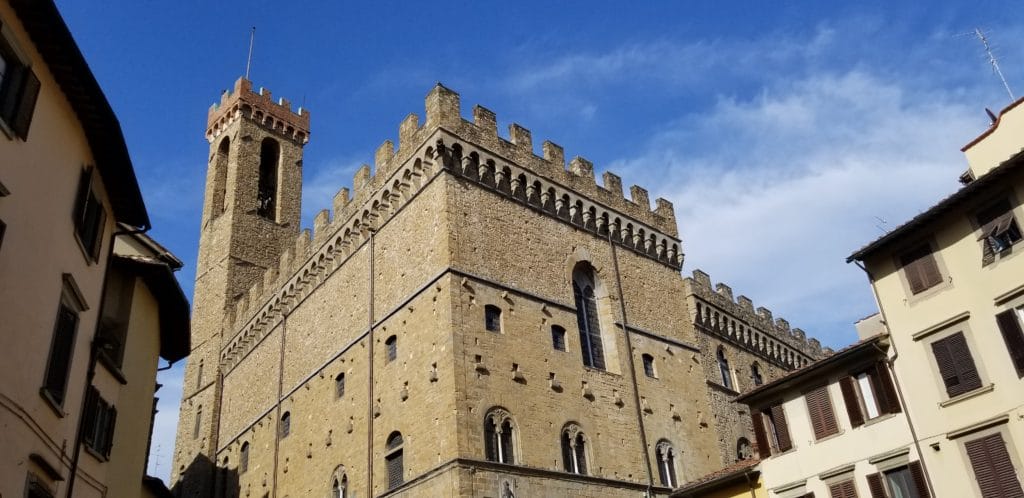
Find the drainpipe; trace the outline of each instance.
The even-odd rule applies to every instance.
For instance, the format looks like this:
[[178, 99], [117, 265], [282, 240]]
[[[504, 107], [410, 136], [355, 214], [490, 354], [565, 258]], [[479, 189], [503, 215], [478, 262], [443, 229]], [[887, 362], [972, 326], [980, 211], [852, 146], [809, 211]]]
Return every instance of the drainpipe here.
[[66, 497], [71, 498], [77, 474], [84, 429], [83, 424], [88, 390], [92, 385], [95, 374], [95, 369], [99, 351], [112, 345], [109, 341], [98, 337], [104, 307], [106, 299], [106, 292], [109, 279], [109, 270], [113, 254], [114, 244], [117, 236], [143, 234], [151, 230], [151, 226], [148, 222], [140, 228], [125, 230], [115, 230], [111, 235], [107, 250], [105, 270], [93, 339], [90, 345], [88, 365], [85, 384], [82, 393], [82, 398], [74, 443]]
[[653, 498], [653, 474], [643, 416], [633, 355], [634, 353], [624, 303], [624, 297], [616, 249], [611, 237], [611, 230], [609, 230], [607, 238], [611, 252], [618, 293], [620, 311], [623, 329], [626, 341], [629, 370], [633, 387], [634, 400], [636, 411], [648, 481], [646, 493], [646, 498]]
[[[283, 391], [284, 369], [284, 358], [286, 347], [286, 340], [288, 311], [282, 311], [281, 333], [281, 337], [279, 349], [279, 357], [277, 391], [277, 400], [275, 410], [276, 421], [274, 425], [276, 429], [275, 436], [274, 452], [272, 473], [271, 496], [272, 498], [276, 497], [278, 477], [280, 445], [282, 440], [281, 427], [281, 408]], [[288, 305], [281, 304], [284, 307]]]
[[373, 497], [373, 444], [374, 404], [374, 339], [373, 335], [374, 323], [374, 238], [375, 232], [371, 227], [369, 231], [368, 296], [368, 331], [367, 336], [368, 348], [368, 394], [367, 417], [367, 497]]
[[[930, 496], [937, 496], [925, 461], [924, 454], [907, 405], [905, 399], [899, 377], [895, 371], [894, 364], [899, 355], [895, 341], [890, 340], [890, 346], [895, 354], [890, 358], [886, 357], [885, 362], [898, 394], [899, 401], [909, 428], [915, 448], [919, 456], [919, 460]], [[891, 337], [892, 335], [886, 315], [878, 296], [875, 280], [871, 274], [859, 260], [853, 262], [864, 271], [871, 285], [872, 293], [886, 329]], [[876, 343], [875, 347], [885, 354], [885, 350], [879, 349]]]
[[757, 498], [755, 490], [756, 490], [756, 482], [751, 480], [751, 476], [752, 472], [748, 470], [743, 474], [746, 480], [748, 485], [751, 498]]

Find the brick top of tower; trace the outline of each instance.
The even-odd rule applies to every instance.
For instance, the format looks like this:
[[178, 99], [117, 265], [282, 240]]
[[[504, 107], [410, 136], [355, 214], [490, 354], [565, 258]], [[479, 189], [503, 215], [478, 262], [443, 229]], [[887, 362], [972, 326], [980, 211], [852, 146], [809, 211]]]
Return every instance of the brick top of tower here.
[[240, 115], [250, 116], [265, 126], [302, 143], [308, 142], [310, 125], [309, 111], [300, 107], [297, 111], [292, 111], [289, 100], [280, 97], [276, 102], [272, 100], [270, 91], [261, 87], [257, 93], [252, 90], [252, 82], [241, 76], [235, 83], [232, 90], [223, 92], [219, 103], [215, 103], [209, 108], [206, 134], [207, 140], [212, 140], [236, 117]]

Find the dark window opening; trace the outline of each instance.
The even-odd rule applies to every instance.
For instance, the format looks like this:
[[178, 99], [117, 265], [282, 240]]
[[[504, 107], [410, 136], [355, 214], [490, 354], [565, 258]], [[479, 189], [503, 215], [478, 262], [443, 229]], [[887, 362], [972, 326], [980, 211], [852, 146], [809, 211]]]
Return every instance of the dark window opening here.
[[201, 431], [202, 415], [202, 405], [199, 405], [196, 410], [196, 413], [194, 423], [194, 428], [192, 438], [196, 440], [199, 436]]
[[485, 330], [493, 332], [501, 332], [501, 310], [497, 306], [491, 305], [485, 305]]
[[656, 457], [661, 485], [672, 488], [678, 486], [678, 482], [676, 477], [675, 464], [675, 450], [668, 441], [661, 441], [656, 448]]
[[566, 351], [565, 330], [562, 326], [555, 325], [551, 327], [552, 340], [552, 344], [554, 349], [560, 351]]
[[583, 433], [575, 425], [571, 425], [562, 430], [561, 442], [563, 461], [563, 467], [566, 472], [583, 475], [587, 475], [586, 448], [586, 441]]
[[737, 460], [745, 460], [749, 459], [753, 457], [753, 450], [750, 442], [746, 437], [742, 437], [738, 439], [736, 447], [736, 456]]
[[65, 399], [69, 371], [70, 367], [78, 322], [78, 314], [62, 302], [59, 307], [43, 388], [44, 392], [58, 405], [62, 406]]
[[290, 425], [291, 417], [290, 412], [285, 412], [281, 418], [281, 423], [279, 432], [282, 439], [288, 437], [291, 428]]
[[94, 262], [99, 260], [103, 231], [106, 219], [106, 212], [93, 187], [95, 167], [84, 169], [81, 175], [74, 214], [75, 233], [90, 260]]
[[250, 447], [248, 442], [244, 442], [241, 447], [240, 451], [239, 462], [239, 473], [244, 473], [248, 470], [249, 458], [249, 449]]
[[117, 411], [111, 404], [102, 399], [98, 391], [95, 387], [90, 386], [86, 394], [85, 410], [83, 414], [82, 428], [83, 432], [82, 440], [86, 446], [105, 458], [109, 458], [112, 447]]
[[733, 389], [733, 385], [731, 372], [728, 360], [723, 347], [719, 347], [717, 351], [717, 359], [720, 371], [722, 385], [729, 389]]
[[388, 489], [396, 488], [404, 483], [403, 446], [403, 439], [400, 432], [394, 431], [388, 438], [386, 442], [386, 448], [385, 465], [387, 473]]
[[942, 277], [930, 245], [928, 243], [924, 243], [901, 256], [900, 260], [909, 286], [912, 294], [918, 294], [942, 282]]
[[606, 368], [603, 353], [603, 345], [597, 307], [597, 302], [594, 290], [595, 281], [592, 269], [587, 265], [579, 265], [573, 276], [573, 290], [576, 309], [577, 323], [579, 329], [582, 357], [584, 365], [602, 370]]
[[224, 137], [220, 143], [218, 150], [214, 158], [213, 166], [213, 174], [212, 195], [210, 209], [210, 219], [216, 218], [222, 214], [226, 208], [226, 192], [227, 174], [230, 145], [230, 141], [229, 137]]
[[1013, 215], [1009, 201], [1004, 199], [979, 212], [976, 219], [981, 228], [981, 234], [978, 239], [983, 241], [984, 247], [983, 261], [986, 265], [994, 260], [994, 255], [1004, 252], [1022, 239], [1021, 231]]
[[335, 378], [335, 389], [336, 397], [340, 399], [340, 398], [344, 397], [345, 391], [345, 376], [344, 372], [338, 374]]
[[280, 146], [276, 140], [266, 137], [261, 144], [258, 188], [257, 197], [257, 215], [275, 222], [277, 218], [276, 212], [278, 196], [278, 177]]
[[0, 120], [19, 138], [26, 140], [34, 112], [35, 106], [41, 86], [40, 82], [29, 66], [18, 57], [10, 43], [0, 31]]
[[392, 335], [385, 340], [386, 360], [387, 364], [393, 361], [397, 358], [397, 340], [396, 336]]
[[755, 362], [751, 367], [751, 375], [753, 382], [755, 386], [759, 386], [763, 384], [763, 377], [761, 373], [759, 365]]
[[645, 375], [652, 378], [656, 378], [655, 368], [654, 361], [654, 357], [649, 354], [643, 354], [642, 359]]

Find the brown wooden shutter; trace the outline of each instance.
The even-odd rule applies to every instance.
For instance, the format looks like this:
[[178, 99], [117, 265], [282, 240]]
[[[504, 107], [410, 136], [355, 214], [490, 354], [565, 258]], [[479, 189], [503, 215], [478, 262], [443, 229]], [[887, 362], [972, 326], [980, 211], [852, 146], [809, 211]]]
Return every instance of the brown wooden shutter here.
[[913, 479], [919, 498], [930, 498], [930, 493], [925, 478], [923, 468], [919, 460], [909, 463], [909, 469]]
[[15, 134], [26, 141], [40, 87], [40, 81], [30, 68], [25, 67], [19, 97], [13, 117], [11, 127]]
[[853, 480], [847, 480], [829, 485], [829, 492], [832, 498], [858, 498], [856, 492]]
[[953, 397], [980, 387], [981, 382], [964, 336], [961, 331], [948, 337], [932, 343], [933, 352], [949, 397]]
[[805, 397], [810, 415], [816, 439], [820, 439], [839, 432], [834, 412], [828, 392], [827, 386], [822, 386], [807, 393]]
[[780, 452], [784, 452], [790, 450], [792, 445], [784, 412], [783, 407], [781, 403], [771, 407], [772, 418], [773, 420], [776, 432], [776, 437], [778, 441], [778, 448]]
[[869, 490], [872, 498], [887, 498], [886, 492], [882, 481], [882, 477], [880, 473], [874, 473], [866, 476]]
[[1024, 333], [1016, 316], [1016, 312], [1011, 309], [998, 314], [996, 317], [997, 323], [1000, 329], [1018, 376], [1024, 376]]
[[887, 365], [884, 361], [880, 361], [875, 365], [876, 377], [876, 397], [881, 397], [883, 400], [880, 406], [882, 413], [900, 413], [902, 410], [895, 386]]
[[1001, 434], [998, 433], [967, 442], [965, 446], [980, 489], [984, 497], [1013, 498], [1023, 498], [1024, 494], [1003, 440]]
[[912, 293], [917, 294], [943, 281], [936, 261], [929, 245], [925, 243], [904, 255], [901, 259], [902, 265]]
[[814, 498], [815, 495], [814, 492], [808, 492], [801, 497], [804, 498]]
[[854, 378], [850, 376], [845, 376], [840, 381], [840, 385], [847, 411], [852, 427], [858, 427], [864, 424], [864, 415], [861, 409], [859, 398], [857, 396]]
[[117, 412], [116, 408], [112, 406], [109, 406], [106, 421], [106, 426], [104, 427], [105, 433], [105, 439], [102, 443], [103, 446], [102, 451], [105, 456], [109, 457], [112, 449], [114, 434], [116, 424]]
[[771, 456], [771, 450], [765, 430], [763, 419], [763, 417], [760, 411], [751, 410], [752, 423], [759, 456], [763, 459]]

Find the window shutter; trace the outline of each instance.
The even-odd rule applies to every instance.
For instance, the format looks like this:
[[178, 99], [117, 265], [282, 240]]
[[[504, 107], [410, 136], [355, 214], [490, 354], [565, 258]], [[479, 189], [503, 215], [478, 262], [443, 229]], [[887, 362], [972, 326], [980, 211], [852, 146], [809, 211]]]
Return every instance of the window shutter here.
[[14, 61], [9, 61], [7, 71], [4, 82], [6, 86], [6, 91], [2, 93], [0, 103], [0, 118], [12, 125], [18, 109], [18, 105], [19, 101], [18, 96], [21, 92], [21, 86], [24, 80], [23, 73], [29, 72], [27, 67]]
[[942, 282], [942, 277], [935, 259], [934, 254], [930, 253], [919, 260], [919, 269], [926, 289], [939, 284]]
[[16, 109], [12, 120], [11, 127], [15, 134], [26, 141], [40, 87], [40, 81], [30, 68], [25, 67], [23, 72], [22, 83]]
[[1024, 493], [1018, 480], [1001, 434], [997, 433], [992, 435], [967, 442], [965, 446], [980, 489], [984, 497], [1017, 498], [1024, 497]]
[[771, 409], [773, 420], [775, 424], [776, 433], [778, 441], [779, 451], [784, 452], [791, 449], [792, 445], [784, 412], [782, 405], [781, 404], [773, 406]]
[[848, 480], [829, 485], [829, 491], [831, 498], [857, 498], [857, 497], [852, 480]]
[[1000, 329], [1018, 376], [1024, 376], [1024, 333], [1018, 320], [1015, 315], [1015, 311], [1011, 309], [998, 314], [996, 317], [997, 323]]
[[815, 436], [817, 440], [839, 432], [828, 392], [827, 386], [822, 386], [804, 395], [810, 415]]
[[900, 401], [896, 392], [894, 383], [887, 366], [884, 361], [879, 361], [875, 367], [876, 376], [874, 377], [876, 389], [876, 394], [882, 398], [882, 402], [880, 408], [883, 413], [901, 413]]
[[45, 381], [45, 387], [50, 394], [59, 404], [63, 404], [66, 391], [68, 372], [70, 366], [75, 333], [78, 321], [77, 314], [62, 304], [59, 310], [53, 344]]
[[109, 406], [108, 416], [106, 420], [105, 435], [105, 441], [103, 441], [103, 454], [109, 458], [112, 448], [117, 415], [117, 411], [115, 407]]
[[917, 294], [941, 282], [942, 278], [936, 261], [929, 245], [926, 243], [905, 254], [901, 259], [902, 265], [912, 293]]
[[858, 427], [864, 424], [864, 415], [862, 412], [859, 399], [856, 393], [853, 377], [847, 376], [840, 379], [840, 385], [847, 411], [852, 427]]
[[86, 391], [82, 424], [83, 430], [83, 442], [89, 446], [96, 446], [95, 437], [96, 433], [95, 429], [99, 406], [98, 405], [98, 392], [95, 388], [90, 386]]
[[763, 417], [760, 411], [751, 410], [752, 423], [755, 435], [755, 438], [759, 455], [763, 459], [771, 456], [771, 448], [768, 441], [763, 421]]
[[881, 475], [880, 473], [874, 473], [866, 476], [869, 490], [872, 498], [887, 498]]
[[964, 336], [962, 331], [933, 343], [932, 347], [948, 396], [953, 397], [977, 388], [981, 386], [980, 377], [979, 377]]
[[931, 498], [925, 478], [923, 468], [919, 460], [909, 463], [909, 469], [913, 479], [919, 498]]
[[96, 230], [90, 251], [90, 254], [93, 260], [98, 261], [99, 259], [99, 255], [102, 244], [106, 214], [99, 199], [94, 199], [96, 211], [97, 220], [95, 226]]

